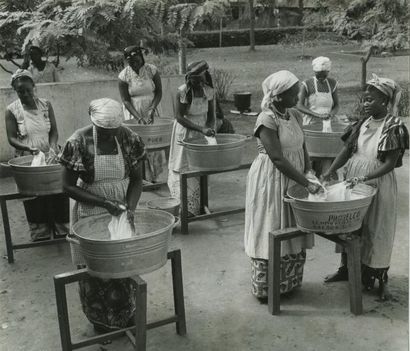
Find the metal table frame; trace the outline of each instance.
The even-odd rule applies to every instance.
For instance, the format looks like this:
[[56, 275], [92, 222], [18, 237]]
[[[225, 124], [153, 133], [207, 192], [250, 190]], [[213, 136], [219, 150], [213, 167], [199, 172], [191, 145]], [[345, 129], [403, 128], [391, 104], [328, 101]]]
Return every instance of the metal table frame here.
[[[328, 235], [320, 233], [313, 233], [326, 239], [341, 245], [346, 249], [347, 254], [349, 277], [350, 311], [355, 315], [360, 315], [363, 313], [362, 294], [361, 271], [360, 243], [359, 232], [346, 234], [346, 239], [341, 239], [339, 234]], [[269, 312], [273, 315], [278, 315], [280, 312], [280, 272], [281, 242], [286, 240], [310, 234], [306, 232], [303, 232], [297, 228], [287, 228], [287, 229], [275, 231], [269, 234], [269, 249], [268, 276], [273, 278], [268, 280], [268, 304]]]
[[[245, 211], [245, 208], [240, 208], [222, 211], [212, 212], [209, 210], [208, 203], [208, 175], [237, 171], [250, 168], [252, 163], [247, 163], [239, 166], [239, 167], [232, 169], [216, 171], [197, 171], [193, 170], [180, 173], [180, 192], [181, 214], [181, 234], [189, 234], [188, 225], [190, 222], [212, 218], [223, 215], [235, 214]], [[199, 177], [200, 179], [200, 206], [201, 214], [196, 216], [188, 217], [188, 189], [187, 184], [188, 178]]]
[[184, 300], [182, 271], [181, 258], [181, 251], [178, 249], [168, 253], [168, 257], [171, 261], [174, 304], [175, 315], [155, 322], [147, 323], [146, 319], [147, 309], [147, 283], [139, 276], [133, 277], [137, 284], [136, 293], [136, 300], [135, 325], [100, 335], [88, 338], [78, 342], [73, 342], [71, 336], [66, 291], [66, 285], [88, 278], [87, 268], [71, 272], [55, 275], [54, 280], [57, 309], [62, 351], [71, 351], [110, 340], [114, 337], [123, 335], [125, 334], [130, 340], [135, 351], [146, 351], [146, 331], [155, 328], [168, 324], [176, 323], [176, 333], [182, 336], [186, 334], [186, 324]]

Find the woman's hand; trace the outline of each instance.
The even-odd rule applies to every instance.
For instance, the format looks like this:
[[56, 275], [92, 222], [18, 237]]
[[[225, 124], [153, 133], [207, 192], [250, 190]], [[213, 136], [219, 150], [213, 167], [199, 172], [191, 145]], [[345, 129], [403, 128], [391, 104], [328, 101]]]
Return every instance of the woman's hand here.
[[127, 206], [122, 203], [118, 201], [105, 199], [107, 200], [104, 201], [104, 207], [110, 214], [114, 216], [118, 216], [123, 212], [127, 210]]
[[352, 188], [357, 185], [357, 184], [366, 182], [368, 179], [368, 177], [364, 176], [360, 176], [362, 177], [353, 177], [346, 180], [347, 186], [347, 188]]
[[309, 193], [314, 194], [318, 193], [321, 188], [322, 188], [319, 184], [315, 183], [309, 181], [307, 187], [306, 187], [309, 192]]
[[134, 232], [135, 232], [135, 215], [134, 211], [133, 211], [129, 209], [127, 209], [127, 219], [130, 224], [131, 227]]
[[156, 109], [149, 109], [149, 117], [147, 123], [148, 125], [153, 124], [154, 124], [155, 110]]
[[211, 137], [211, 136], [215, 136], [216, 133], [215, 130], [214, 130], [210, 128], [202, 128], [201, 132], [206, 136]]
[[33, 155], [37, 155], [40, 151], [38, 148], [28, 147], [27, 151], [28, 151]]

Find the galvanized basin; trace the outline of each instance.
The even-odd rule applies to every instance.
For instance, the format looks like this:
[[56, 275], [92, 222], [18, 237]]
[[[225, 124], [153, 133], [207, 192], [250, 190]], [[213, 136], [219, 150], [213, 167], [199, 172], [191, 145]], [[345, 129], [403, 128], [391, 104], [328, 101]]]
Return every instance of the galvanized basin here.
[[303, 231], [330, 234], [334, 234], [349, 233], [359, 229], [373, 198], [377, 191], [377, 189], [365, 184], [359, 184], [352, 190], [359, 194], [356, 199], [345, 201], [333, 201], [315, 202], [307, 200], [308, 192], [305, 188], [298, 184], [289, 188], [284, 201], [290, 203], [296, 220], [297, 226]]
[[322, 122], [316, 123], [312, 125], [303, 126], [305, 137], [305, 141], [308, 152], [310, 157], [327, 158], [335, 158], [339, 153], [343, 147], [343, 143], [341, 139], [340, 139], [343, 134], [347, 124], [343, 123], [337, 120], [331, 122], [333, 132], [322, 132], [323, 127]]
[[32, 155], [17, 157], [8, 161], [8, 163], [11, 168], [18, 189], [21, 194], [31, 196], [37, 196], [63, 193], [63, 188], [62, 178], [63, 166], [56, 164], [35, 167], [30, 166], [33, 159]]
[[208, 171], [218, 171], [234, 169], [240, 166], [242, 162], [242, 157], [246, 140], [245, 136], [237, 134], [216, 134], [217, 145], [208, 145], [206, 140], [203, 136], [199, 137], [191, 138], [182, 141], [181, 144], [185, 147], [187, 154], [189, 166], [191, 170]]
[[135, 237], [119, 240], [111, 240], [108, 228], [108, 224], [111, 220], [112, 216], [108, 214], [84, 218], [73, 225], [74, 243], [79, 245], [80, 251], [86, 263], [89, 274], [105, 279], [112, 278], [121, 278], [148, 273], [160, 268], [166, 263], [168, 248], [175, 219], [173, 215], [164, 211], [148, 209], [137, 209], [135, 212], [135, 223], [137, 232]]
[[137, 133], [142, 139], [147, 149], [151, 149], [164, 147], [169, 146], [171, 141], [172, 129], [174, 120], [170, 118], [157, 118], [154, 120], [154, 124], [150, 125], [138, 124], [135, 119], [124, 121], [124, 125]]
[[158, 198], [147, 202], [147, 207], [151, 209], [156, 209], [165, 211], [170, 213], [174, 215], [175, 216], [179, 216], [180, 202], [180, 200], [176, 198], [172, 197], [168, 197], [166, 198]]

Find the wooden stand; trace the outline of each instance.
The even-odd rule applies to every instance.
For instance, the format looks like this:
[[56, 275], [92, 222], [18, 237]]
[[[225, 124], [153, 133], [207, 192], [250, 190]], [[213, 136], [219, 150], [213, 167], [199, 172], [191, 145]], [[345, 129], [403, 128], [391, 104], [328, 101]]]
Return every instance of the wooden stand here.
[[[234, 214], [242, 212], [246, 209], [240, 208], [215, 212], [210, 212], [208, 205], [208, 175], [237, 171], [250, 168], [251, 163], [247, 163], [233, 169], [218, 171], [189, 171], [180, 173], [180, 192], [181, 214], [181, 234], [188, 234], [188, 226], [189, 222], [208, 219], [223, 215]], [[188, 178], [199, 177], [200, 179], [200, 202], [201, 214], [192, 217], [188, 217]]]
[[171, 261], [172, 267], [172, 273], [174, 304], [175, 315], [165, 319], [146, 324], [147, 302], [147, 283], [139, 276], [133, 277], [137, 284], [136, 293], [136, 300], [135, 325], [130, 327], [121, 329], [101, 335], [92, 337], [79, 342], [73, 343], [71, 337], [66, 292], [66, 285], [88, 278], [87, 268], [71, 272], [55, 275], [54, 280], [55, 290], [62, 351], [71, 351], [110, 340], [114, 337], [122, 335], [126, 335], [130, 340], [135, 351], [146, 351], [146, 330], [173, 323], [176, 323], [176, 331], [178, 335], [186, 335], [186, 325], [184, 301], [181, 258], [181, 253], [179, 249], [168, 253], [168, 257]]
[[[280, 271], [281, 249], [281, 243], [280, 242], [309, 234], [301, 231], [296, 228], [287, 228], [287, 229], [275, 231], [269, 234], [269, 252], [268, 275], [268, 302], [269, 312], [273, 315], [278, 315], [280, 312]], [[318, 233], [315, 234], [341, 245], [346, 249], [348, 262], [349, 278], [350, 310], [354, 315], [360, 315], [363, 313], [362, 296], [361, 271], [360, 248], [360, 241], [357, 233], [353, 233], [346, 235], [346, 239], [341, 239], [339, 235], [329, 235]]]

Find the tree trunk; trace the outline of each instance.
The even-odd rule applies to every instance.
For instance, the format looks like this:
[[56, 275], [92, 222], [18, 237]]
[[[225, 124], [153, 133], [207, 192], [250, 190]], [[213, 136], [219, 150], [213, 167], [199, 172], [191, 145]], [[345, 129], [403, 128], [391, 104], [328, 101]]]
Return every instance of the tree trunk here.
[[272, 28], [274, 25], [274, 20], [275, 18], [274, 14], [274, 10], [276, 6], [276, 0], [270, 0], [269, 3], [269, 17], [268, 22], [269, 28]]
[[255, 51], [255, 19], [254, 4], [254, 0], [249, 0], [249, 7], [250, 15], [249, 13], [250, 19], [250, 46], [249, 50], [251, 51]]
[[185, 74], [186, 72], [186, 65], [187, 67], [186, 60], [186, 46], [184, 40], [183, 32], [181, 31], [179, 36], [178, 43], [178, 52], [179, 70], [179, 74]]
[[370, 47], [365, 57], [362, 57], [360, 58], [362, 67], [361, 78], [361, 87], [363, 91], [366, 89], [367, 73], [367, 63], [372, 55], [373, 47]]

